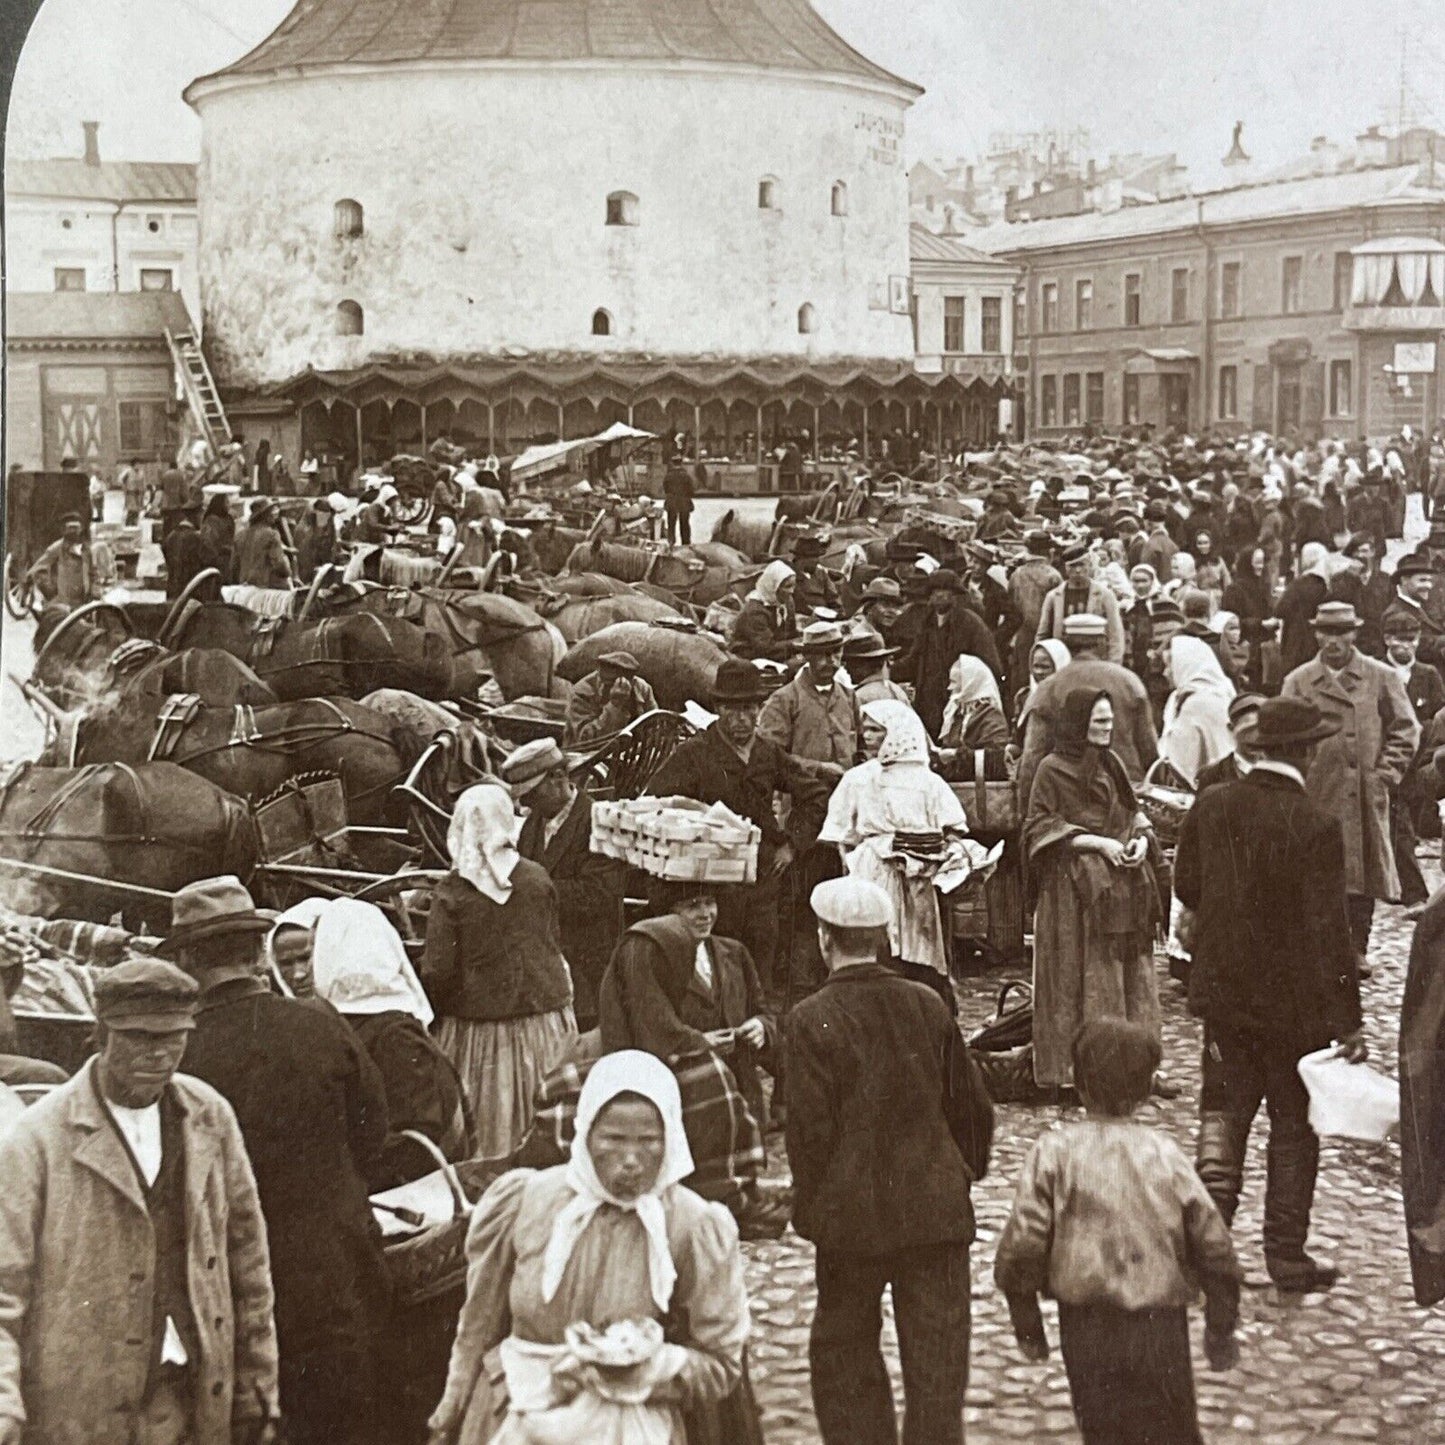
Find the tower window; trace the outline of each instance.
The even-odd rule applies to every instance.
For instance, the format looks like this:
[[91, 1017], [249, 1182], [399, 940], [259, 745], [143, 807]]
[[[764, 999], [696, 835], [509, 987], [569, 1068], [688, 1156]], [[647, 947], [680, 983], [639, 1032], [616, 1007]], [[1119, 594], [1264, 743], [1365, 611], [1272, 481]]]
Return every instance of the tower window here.
[[800, 308], [798, 314], [798, 329], [801, 334], [812, 334], [816, 328], [816, 312], [814, 306], [810, 303], [804, 303]]
[[758, 208], [764, 210], [774, 210], [779, 209], [779, 188], [777, 180], [773, 178], [763, 178], [758, 184]]
[[606, 224], [610, 226], [637, 226], [639, 222], [639, 200], [635, 194], [619, 190], [608, 195], [606, 205]]
[[337, 305], [335, 318], [336, 334], [343, 336], [358, 336], [364, 334], [364, 315], [362, 306], [354, 300], [347, 299], [342, 301]]
[[845, 182], [839, 180], [833, 184], [831, 194], [831, 214], [836, 217], [843, 217], [848, 215], [848, 188]]
[[612, 335], [613, 322], [610, 313], [605, 309], [598, 308], [592, 316], [591, 329], [592, 336], [606, 337]]
[[337, 201], [334, 206], [334, 236], [338, 239], [356, 239], [364, 234], [364, 213], [362, 205], [354, 199], [344, 198]]

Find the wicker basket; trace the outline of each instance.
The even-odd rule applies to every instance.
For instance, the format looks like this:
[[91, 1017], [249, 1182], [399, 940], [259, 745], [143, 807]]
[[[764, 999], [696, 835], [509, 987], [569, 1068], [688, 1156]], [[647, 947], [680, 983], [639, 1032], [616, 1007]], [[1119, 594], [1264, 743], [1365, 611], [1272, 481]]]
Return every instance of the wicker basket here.
[[646, 797], [634, 799], [600, 800], [592, 805], [591, 851], [622, 860], [652, 876], [672, 880], [736, 884], [756, 882], [761, 830], [720, 805], [709, 806], [685, 797]]
[[1186, 788], [1170, 786], [1155, 779], [1161, 768], [1169, 768], [1163, 758], [1156, 760], [1146, 772], [1144, 780], [1135, 791], [1141, 811], [1150, 819], [1160, 846], [1171, 850], [1177, 843], [1184, 818], [1192, 806], [1195, 794]]

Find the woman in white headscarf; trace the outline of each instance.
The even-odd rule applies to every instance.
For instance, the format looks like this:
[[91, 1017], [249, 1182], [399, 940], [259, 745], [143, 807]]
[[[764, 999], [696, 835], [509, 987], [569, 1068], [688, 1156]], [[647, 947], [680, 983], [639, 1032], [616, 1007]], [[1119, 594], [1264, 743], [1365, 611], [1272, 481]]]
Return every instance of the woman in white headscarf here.
[[796, 649], [797, 627], [794, 611], [795, 571], [787, 562], [775, 558], [765, 568], [745, 600], [731, 631], [730, 650], [736, 656], [748, 659], [760, 658], [783, 662]]
[[534, 1096], [543, 1077], [566, 1056], [576, 1035], [570, 973], [561, 949], [557, 893], [544, 867], [521, 857], [515, 845], [520, 825], [505, 787], [484, 783], [465, 791], [457, 801], [447, 839], [453, 868], [435, 889], [428, 924], [421, 978], [439, 1019], [437, 1039], [460, 1073], [474, 1117], [481, 1157], [508, 1157], [522, 1141], [532, 1121]]
[[1199, 638], [1181, 634], [1174, 637], [1170, 644], [1170, 673], [1174, 688], [1166, 705], [1158, 753], [1192, 789], [1200, 771], [1233, 750], [1233, 737], [1228, 725], [1228, 706], [1235, 696], [1235, 686], [1229, 681], [1213, 648]]
[[978, 657], [965, 653], [959, 656], [951, 667], [940, 735], [941, 746], [969, 751], [1007, 748], [1012, 738], [1003, 710], [1000, 689], [993, 671]]
[[312, 966], [315, 994], [343, 1016], [381, 1074], [385, 1088], [389, 1134], [381, 1155], [368, 1170], [368, 1187], [377, 1192], [433, 1172], [433, 1156], [401, 1133], [407, 1129], [425, 1135], [453, 1163], [471, 1156], [473, 1141], [469, 1113], [457, 1068], [427, 1032], [435, 1015], [397, 931], [378, 907], [359, 899], [322, 900], [314, 931]]
[[930, 768], [927, 735], [917, 714], [905, 704], [880, 700], [866, 705], [863, 716], [887, 729], [876, 757], [846, 772], [833, 793], [818, 842], [838, 846], [847, 872], [882, 886], [894, 904], [894, 921], [890, 926], [890, 945], [895, 958], [947, 975], [947, 966], [939, 907], [932, 873], [909, 868], [894, 850], [898, 834], [963, 834], [968, 829], [965, 811], [951, 787]]
[[[592, 1067], [580, 1095], [570, 1162], [541, 1171], [515, 1170], [490, 1186], [472, 1215], [467, 1237], [468, 1285], [443, 1396], [430, 1422], [433, 1441], [456, 1445], [587, 1445], [600, 1439], [620, 1445], [680, 1445], [760, 1439], [749, 1396], [740, 1388], [749, 1317], [736, 1224], [723, 1206], [705, 1202], [680, 1182], [693, 1171], [676, 1080], [665, 1064], [650, 1054], [628, 1050], [604, 1056]], [[630, 1367], [597, 1365], [588, 1338], [610, 1327], [613, 1341], [631, 1336]]]

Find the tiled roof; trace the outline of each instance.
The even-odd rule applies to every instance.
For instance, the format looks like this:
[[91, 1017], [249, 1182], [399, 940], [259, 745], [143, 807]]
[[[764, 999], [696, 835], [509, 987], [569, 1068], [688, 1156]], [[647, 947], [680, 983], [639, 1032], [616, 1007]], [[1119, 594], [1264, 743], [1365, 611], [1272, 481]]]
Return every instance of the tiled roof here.
[[164, 330], [188, 330], [192, 326], [182, 297], [175, 292], [7, 292], [5, 299], [5, 334], [7, 342], [156, 341], [164, 344]]
[[914, 222], [910, 224], [910, 259], [914, 261], [931, 261], [980, 264], [997, 266], [1002, 264], [999, 258], [962, 243], [956, 239], [935, 234], [922, 224]]
[[90, 164], [79, 158], [38, 160], [13, 160], [5, 166], [5, 191], [8, 196], [135, 202], [195, 203], [197, 167], [193, 164], [114, 161]]
[[418, 61], [571, 60], [585, 59], [718, 62], [859, 78], [922, 93], [849, 46], [805, 0], [298, 0], [293, 11], [267, 39], [229, 67], [191, 83], [187, 98], [204, 82], [222, 77], [268, 74], [297, 67]]
[[1292, 218], [1394, 201], [1432, 201], [1445, 205], [1445, 189], [1425, 187], [1418, 182], [1420, 167], [1412, 164], [1225, 190], [1156, 203], [1126, 207], [1111, 213], [1090, 213], [1033, 222], [995, 224], [968, 237], [977, 248], [998, 255], [1124, 240], [1193, 229], [1200, 223], [1213, 226]]

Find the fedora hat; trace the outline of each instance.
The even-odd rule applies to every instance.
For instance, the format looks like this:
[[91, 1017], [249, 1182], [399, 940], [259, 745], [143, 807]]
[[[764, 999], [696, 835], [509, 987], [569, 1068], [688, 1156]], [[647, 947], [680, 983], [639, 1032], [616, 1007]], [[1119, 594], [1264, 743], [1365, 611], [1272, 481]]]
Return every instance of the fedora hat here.
[[899, 654], [900, 648], [890, 646], [884, 641], [869, 633], [863, 633], [847, 639], [844, 644], [843, 655], [845, 663], [875, 660], [882, 662]]
[[798, 642], [799, 650], [803, 652], [820, 652], [825, 653], [841, 650], [844, 645], [844, 634], [842, 629], [836, 622], [818, 621], [809, 624], [803, 628]]
[[172, 901], [172, 929], [154, 951], [163, 956], [169, 956], [200, 940], [228, 933], [269, 931], [278, 916], [274, 911], [257, 909], [250, 893], [235, 875], [222, 875], [187, 884], [177, 891]]
[[1326, 717], [1313, 704], [1290, 698], [1271, 698], [1261, 703], [1255, 722], [1239, 730], [1238, 740], [1248, 747], [1267, 752], [1272, 748], [1297, 747], [1319, 742], [1335, 734], [1339, 729], [1339, 723]]
[[1362, 625], [1362, 621], [1351, 602], [1328, 601], [1319, 605], [1311, 621], [1311, 627], [1316, 631], [1331, 633], [1340, 633], [1358, 630]]
[[883, 600], [884, 601], [898, 602], [902, 600], [902, 590], [898, 582], [893, 578], [878, 576], [869, 581], [861, 593], [862, 602]]
[[1394, 577], [1399, 580], [1416, 575], [1433, 575], [1434, 570], [1430, 563], [1428, 558], [1417, 552], [1402, 557], [1396, 567], [1394, 573]]
[[750, 663], [742, 660], [729, 658], [719, 664], [711, 692], [713, 704], [761, 702], [768, 694], [759, 670]]

